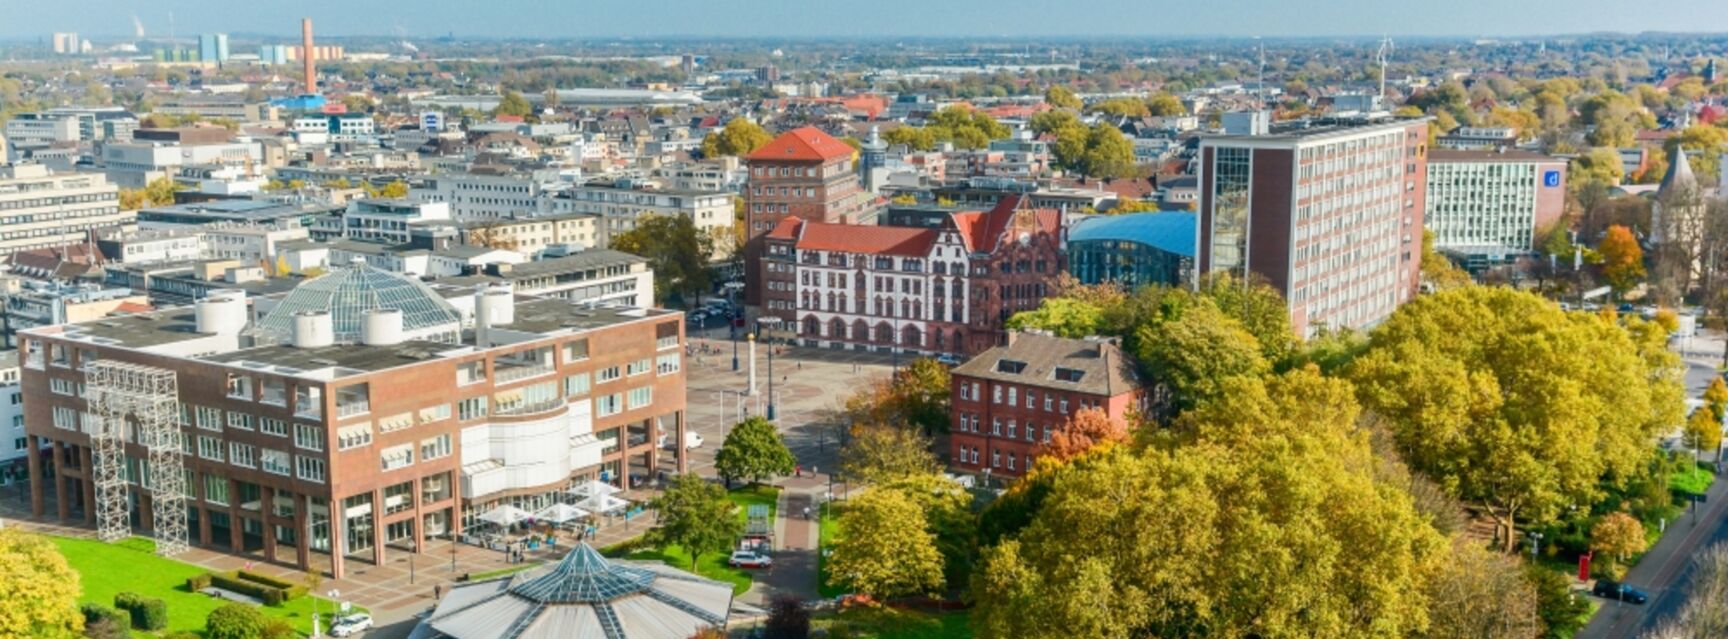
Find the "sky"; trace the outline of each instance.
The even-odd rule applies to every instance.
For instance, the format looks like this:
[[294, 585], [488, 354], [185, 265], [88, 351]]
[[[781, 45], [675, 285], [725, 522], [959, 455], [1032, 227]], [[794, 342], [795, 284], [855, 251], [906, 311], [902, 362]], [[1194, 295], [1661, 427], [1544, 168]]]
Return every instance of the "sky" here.
[[131, 37], [135, 14], [149, 34], [187, 36], [207, 32], [295, 35], [300, 17], [312, 17], [317, 32], [332, 35], [460, 36], [550, 38], [697, 36], [701, 37], [1088, 36], [1192, 37], [1199, 36], [1458, 36], [1479, 37], [1649, 31], [1728, 32], [1728, 2], [1645, 3], [1622, 0], [1113, 0], [577, 0], [296, 0], [292, 2], [233, 0], [0, 0], [0, 38], [45, 38], [54, 31], [76, 31], [88, 37]]

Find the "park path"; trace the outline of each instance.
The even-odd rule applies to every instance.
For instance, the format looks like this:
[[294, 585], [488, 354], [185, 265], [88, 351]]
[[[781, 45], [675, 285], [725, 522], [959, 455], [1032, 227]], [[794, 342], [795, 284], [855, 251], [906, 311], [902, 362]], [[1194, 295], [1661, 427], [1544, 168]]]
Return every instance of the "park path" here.
[[[802, 477], [785, 478], [780, 483], [782, 490], [778, 505], [779, 518], [776, 523], [777, 548], [773, 556], [774, 566], [757, 580], [740, 599], [747, 604], [765, 607], [776, 595], [787, 594], [806, 600], [819, 598], [817, 557], [819, 550], [819, 522], [814, 518], [817, 511], [818, 498], [827, 488], [826, 477], [807, 473]], [[812, 519], [803, 519], [804, 508], [811, 509]]]

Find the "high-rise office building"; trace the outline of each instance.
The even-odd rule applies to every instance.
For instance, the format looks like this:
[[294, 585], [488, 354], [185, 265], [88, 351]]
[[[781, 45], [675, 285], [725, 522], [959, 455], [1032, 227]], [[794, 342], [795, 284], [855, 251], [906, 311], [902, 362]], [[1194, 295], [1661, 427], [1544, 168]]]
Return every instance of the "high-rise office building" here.
[[227, 34], [204, 34], [199, 36], [199, 47], [200, 59], [205, 62], [223, 63], [229, 60], [229, 46]]
[[1200, 150], [1197, 276], [1223, 272], [1263, 279], [1286, 297], [1294, 329], [1307, 336], [1324, 327], [1368, 327], [1380, 322], [1417, 293], [1426, 184], [1427, 120], [1307, 122], [1302, 126], [1275, 126], [1264, 135], [1227, 135], [1204, 138]]
[[53, 50], [56, 54], [75, 55], [81, 53], [81, 42], [76, 32], [57, 32], [53, 34]]

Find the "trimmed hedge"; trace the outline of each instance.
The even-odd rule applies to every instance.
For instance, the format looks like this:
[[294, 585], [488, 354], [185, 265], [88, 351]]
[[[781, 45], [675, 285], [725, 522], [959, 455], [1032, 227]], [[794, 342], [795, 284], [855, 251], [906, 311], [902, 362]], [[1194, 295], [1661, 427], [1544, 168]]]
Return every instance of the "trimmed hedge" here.
[[283, 590], [287, 599], [293, 599], [307, 594], [308, 588], [303, 584], [290, 581], [280, 578], [244, 570], [236, 571], [236, 578], [261, 584]]
[[190, 591], [195, 593], [212, 586], [212, 574], [208, 573], [202, 573], [187, 579], [187, 586]]
[[129, 614], [131, 627], [139, 630], [156, 631], [165, 629], [168, 621], [165, 602], [158, 598], [150, 598], [130, 592], [121, 592], [116, 595], [114, 602], [115, 608]]
[[127, 617], [124, 613], [97, 603], [82, 603], [79, 609], [84, 618], [87, 629], [106, 619], [113, 633], [106, 632], [100, 634], [105, 637], [130, 637], [129, 626]]
[[276, 601], [278, 606], [283, 599], [281, 589], [251, 581], [240, 579], [225, 573], [213, 573], [210, 575], [212, 585], [223, 589], [257, 598], [267, 603], [272, 600]]

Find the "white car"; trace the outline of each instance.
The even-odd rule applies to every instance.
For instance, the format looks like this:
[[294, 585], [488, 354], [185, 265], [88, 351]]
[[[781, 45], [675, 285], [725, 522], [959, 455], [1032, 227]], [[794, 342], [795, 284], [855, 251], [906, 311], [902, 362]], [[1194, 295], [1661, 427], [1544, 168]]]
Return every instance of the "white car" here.
[[736, 568], [769, 568], [772, 564], [772, 559], [766, 555], [760, 554], [750, 551], [741, 551], [734, 551], [730, 556], [728, 562], [729, 565]]
[[[686, 431], [685, 435], [685, 449], [692, 449], [700, 448], [705, 442], [702, 436], [694, 432]], [[663, 449], [667, 449], [672, 448], [669, 434], [661, 434], [658, 439], [658, 446]]]
[[332, 624], [329, 633], [332, 637], [350, 637], [371, 629], [373, 625], [373, 619], [368, 614], [353, 614], [337, 618]]

